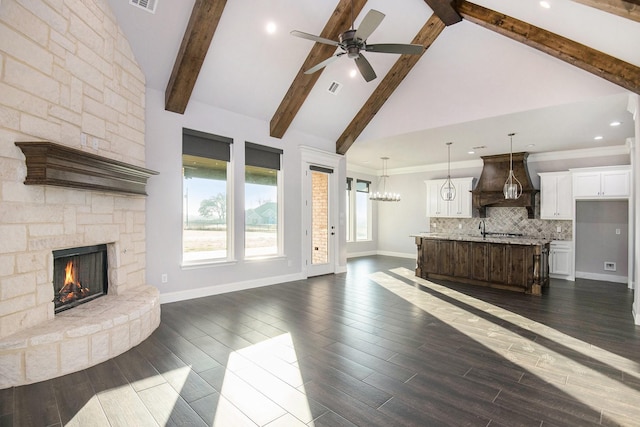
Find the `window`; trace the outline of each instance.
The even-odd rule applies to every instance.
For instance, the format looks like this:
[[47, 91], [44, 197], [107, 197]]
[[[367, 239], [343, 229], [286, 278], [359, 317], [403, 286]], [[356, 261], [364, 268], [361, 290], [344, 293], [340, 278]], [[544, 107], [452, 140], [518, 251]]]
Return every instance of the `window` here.
[[356, 180], [355, 214], [355, 240], [357, 241], [370, 240], [370, 226], [369, 191], [371, 182], [362, 180]]
[[352, 193], [351, 189], [352, 189], [353, 178], [347, 177], [346, 184], [346, 210], [345, 214], [346, 220], [346, 238], [347, 242], [353, 241], [352, 230], [352, 223], [353, 219], [351, 214], [352, 212]]
[[273, 256], [281, 254], [281, 204], [279, 198], [280, 175], [282, 150], [246, 142], [245, 147], [245, 257]]
[[231, 139], [183, 128], [183, 148], [182, 152], [183, 178], [183, 262], [187, 263], [228, 258], [230, 252], [228, 219], [231, 215], [228, 206], [228, 176], [231, 153]]

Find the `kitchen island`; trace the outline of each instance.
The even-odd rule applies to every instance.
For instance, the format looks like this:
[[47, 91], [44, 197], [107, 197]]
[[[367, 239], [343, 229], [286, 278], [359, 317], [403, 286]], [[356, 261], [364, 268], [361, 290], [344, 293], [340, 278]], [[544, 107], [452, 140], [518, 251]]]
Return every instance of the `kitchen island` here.
[[522, 237], [507, 237], [433, 233], [421, 233], [414, 236], [417, 247], [417, 261], [416, 276], [426, 279], [438, 279], [510, 290], [541, 296], [542, 288], [549, 285], [549, 271], [548, 262], [550, 240]]

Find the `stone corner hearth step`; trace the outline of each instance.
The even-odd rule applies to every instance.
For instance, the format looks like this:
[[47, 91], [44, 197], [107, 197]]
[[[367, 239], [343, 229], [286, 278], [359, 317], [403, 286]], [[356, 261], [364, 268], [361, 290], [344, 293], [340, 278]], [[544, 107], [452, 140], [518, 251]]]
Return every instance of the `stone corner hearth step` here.
[[0, 340], [0, 389], [42, 381], [85, 369], [114, 357], [137, 345], [149, 336], [160, 324], [160, 310], [159, 291], [154, 287], [145, 285], [118, 295], [107, 295], [56, 315], [52, 321], [24, 330]]

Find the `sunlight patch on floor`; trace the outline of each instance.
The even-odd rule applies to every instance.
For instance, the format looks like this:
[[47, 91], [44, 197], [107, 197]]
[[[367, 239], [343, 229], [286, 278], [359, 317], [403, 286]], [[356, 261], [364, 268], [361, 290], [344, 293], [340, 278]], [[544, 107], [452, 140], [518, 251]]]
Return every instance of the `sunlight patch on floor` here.
[[97, 395], [93, 395], [89, 399], [74, 415], [65, 425], [65, 427], [69, 427], [94, 426], [99, 427], [103, 426], [108, 427], [111, 425], [108, 420], [102, 408]]
[[[182, 390], [187, 382], [188, 378], [192, 373], [192, 366], [184, 366], [163, 373], [164, 378], [170, 378], [170, 383], [161, 384], [155, 387], [154, 395], [156, 402], [151, 401], [151, 399], [143, 399], [147, 407], [158, 424], [166, 426], [172, 424], [171, 416], [178, 401], [181, 397], [176, 391]], [[171, 405], [163, 404], [169, 402], [173, 399], [175, 399]], [[157, 397], [162, 395], [164, 399]], [[140, 391], [143, 395], [145, 390]]]
[[[640, 416], [639, 410], [634, 402], [640, 402], [640, 392], [622, 382], [622, 375], [638, 378], [636, 363], [512, 312], [415, 276], [414, 272], [405, 268], [395, 268], [391, 272], [483, 312], [500, 320], [507, 321], [538, 336], [551, 341], [552, 345], [546, 346], [539, 342], [524, 337], [499, 325], [410, 285], [404, 281], [382, 272], [373, 273], [368, 277], [376, 283], [416, 306], [535, 376], [548, 382], [558, 389], [590, 407], [600, 411], [604, 417], [622, 424], [629, 422], [629, 414]], [[602, 372], [565, 354], [569, 352], [575, 352], [606, 365]], [[605, 399], [601, 397], [615, 391], [615, 395]], [[563, 348], [557, 351], [552, 348], [556, 345]], [[619, 379], [611, 378], [617, 372]], [[620, 396], [624, 396], [623, 403]]]
[[297, 357], [291, 335], [287, 333], [230, 353], [221, 390], [221, 396], [217, 407], [214, 426], [227, 426], [257, 425], [275, 426], [282, 425], [293, 426], [313, 426], [313, 416], [304, 390], [303, 379], [297, 364]]

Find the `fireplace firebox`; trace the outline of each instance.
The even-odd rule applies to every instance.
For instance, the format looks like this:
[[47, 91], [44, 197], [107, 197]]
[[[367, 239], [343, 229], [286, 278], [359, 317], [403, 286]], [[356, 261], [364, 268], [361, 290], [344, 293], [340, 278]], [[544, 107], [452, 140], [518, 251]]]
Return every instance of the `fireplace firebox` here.
[[107, 258], [107, 244], [66, 249], [53, 251], [53, 278], [55, 313], [66, 310], [106, 294], [108, 289]]

